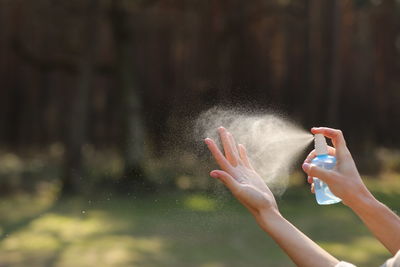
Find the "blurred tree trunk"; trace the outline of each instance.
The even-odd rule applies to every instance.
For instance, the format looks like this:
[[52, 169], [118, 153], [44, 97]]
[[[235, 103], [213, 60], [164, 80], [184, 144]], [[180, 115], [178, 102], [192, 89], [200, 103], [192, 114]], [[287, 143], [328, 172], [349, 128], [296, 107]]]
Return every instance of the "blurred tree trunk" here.
[[119, 184], [119, 188], [123, 191], [138, 190], [149, 187], [150, 183], [145, 176], [143, 167], [145, 132], [142, 111], [142, 100], [134, 80], [134, 60], [133, 53], [134, 49], [133, 26], [131, 19], [131, 15], [125, 6], [123, 6], [124, 2], [119, 0], [112, 1], [111, 20], [114, 37], [117, 56], [116, 69], [116, 75], [117, 85], [121, 92], [123, 111], [122, 117], [123, 128], [122, 149], [125, 162], [124, 170], [124, 174]]
[[[392, 106], [396, 106], [398, 104], [392, 102], [398, 91], [398, 85], [393, 86], [393, 77], [399, 76], [396, 70], [396, 53], [397, 55], [396, 43], [398, 38], [395, 18], [399, 16], [396, 10], [396, 0], [384, 0], [375, 10], [372, 23], [373, 23], [375, 48], [373, 52], [374, 58], [373, 82], [374, 86], [374, 91], [373, 95], [374, 99], [376, 122], [375, 126], [379, 129], [378, 138], [385, 142], [389, 140], [388, 133], [393, 132], [393, 126], [391, 122], [391, 115], [394, 112], [389, 108]], [[394, 134], [395, 138], [397, 138], [397, 134]]]
[[2, 90], [0, 90], [0, 140], [6, 143], [6, 132], [8, 131], [7, 122], [7, 114], [8, 106], [10, 101], [9, 86], [9, 77], [6, 75], [7, 71], [11, 66], [7, 66], [9, 62], [9, 53], [8, 46], [10, 22], [10, 14], [11, 8], [8, 7], [8, 3], [4, 1], [0, 1], [0, 64], [0, 79], [2, 87]]
[[315, 112], [321, 108], [318, 104], [320, 103], [322, 89], [324, 86], [324, 63], [325, 59], [324, 48], [324, 25], [323, 21], [324, 19], [323, 14], [325, 2], [317, 0], [307, 0], [307, 13], [308, 21], [307, 25], [308, 31], [308, 35], [306, 39], [306, 54], [305, 59], [307, 62], [308, 95], [307, 112], [307, 118], [311, 125], [315, 125], [320, 123], [319, 112]]
[[98, 16], [98, 11], [99, 5], [98, 0], [90, 0], [85, 8], [86, 19], [83, 32], [84, 46], [78, 67], [77, 87], [72, 97], [69, 116], [67, 124], [65, 160], [65, 168], [64, 172], [62, 194], [72, 194], [80, 191], [80, 181], [83, 175], [82, 160], [82, 147], [85, 142], [88, 111], [89, 94], [93, 83], [94, 74], [95, 56], [97, 40]]
[[341, 17], [342, 19], [341, 10], [341, 1], [333, 1], [332, 16], [332, 47], [330, 55], [331, 55], [331, 65], [329, 79], [329, 86], [328, 111], [328, 122], [329, 126], [339, 128], [338, 121], [338, 109], [340, 94], [342, 83], [341, 53], [341, 39], [342, 35], [341, 30]]
[[236, 29], [235, 36], [232, 35], [232, 31], [235, 26], [234, 20], [229, 12], [230, 8], [228, 7], [233, 3], [215, 0], [214, 0], [210, 2], [211, 12], [211, 23], [210, 25], [214, 43], [212, 52], [217, 60], [216, 61], [216, 68], [217, 96], [218, 100], [223, 104], [229, 103], [231, 97], [233, 81], [232, 73], [234, 64], [232, 61], [232, 52], [234, 48], [232, 44], [234, 37], [238, 37], [241, 33], [236, 32], [240, 29]]

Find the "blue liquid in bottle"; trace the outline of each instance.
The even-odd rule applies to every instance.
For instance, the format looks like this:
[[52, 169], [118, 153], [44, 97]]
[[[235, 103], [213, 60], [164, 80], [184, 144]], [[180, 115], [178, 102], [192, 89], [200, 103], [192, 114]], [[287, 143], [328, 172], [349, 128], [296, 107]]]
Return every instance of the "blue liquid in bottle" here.
[[[316, 199], [318, 204], [323, 205], [333, 204], [337, 203], [341, 201], [341, 199], [335, 196], [330, 190], [327, 184], [319, 179], [315, 177], [313, 177], [315, 193]], [[318, 155], [312, 160], [311, 164], [325, 169], [329, 170], [333, 169], [336, 164], [336, 158], [327, 154], [320, 154], [322, 155]]]
[[[321, 134], [316, 134], [314, 139], [315, 143], [315, 151], [317, 155], [311, 162], [311, 165], [317, 166], [324, 169], [330, 170], [334, 168], [336, 164], [336, 159], [334, 156], [328, 155], [328, 148], [325, 137]], [[333, 204], [337, 203], [341, 201], [341, 199], [335, 196], [330, 190], [327, 184], [316, 177], [313, 177], [314, 186], [316, 199], [318, 204], [323, 205]]]

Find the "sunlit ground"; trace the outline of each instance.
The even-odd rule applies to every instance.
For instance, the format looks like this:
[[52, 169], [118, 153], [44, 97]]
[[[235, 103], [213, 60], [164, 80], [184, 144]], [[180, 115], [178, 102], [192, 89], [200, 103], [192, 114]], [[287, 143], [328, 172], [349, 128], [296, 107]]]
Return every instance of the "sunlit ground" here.
[[[0, 200], [0, 209], [1, 236], [0, 243], [0, 266], [293, 266], [289, 259], [285, 256], [269, 237], [260, 230], [250, 215], [225, 192], [220, 189], [208, 194], [172, 193], [157, 194], [139, 198], [132, 196], [124, 198], [110, 197], [94, 199], [74, 198], [58, 201], [49, 190], [34, 197], [22, 195]], [[343, 205], [318, 206], [305, 186], [293, 186], [278, 200], [283, 214], [298, 227], [330, 252], [340, 259], [352, 262], [360, 266], [379, 266], [389, 255], [382, 245], [376, 241], [353, 213]], [[383, 182], [369, 181], [368, 184], [378, 197], [393, 209], [400, 210], [400, 180], [395, 177]]]

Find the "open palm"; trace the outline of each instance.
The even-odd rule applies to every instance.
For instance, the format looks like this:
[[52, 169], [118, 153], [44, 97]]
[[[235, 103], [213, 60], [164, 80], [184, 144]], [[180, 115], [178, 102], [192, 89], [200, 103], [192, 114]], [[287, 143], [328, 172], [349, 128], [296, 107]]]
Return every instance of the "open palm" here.
[[225, 154], [222, 153], [216, 144], [212, 139], [206, 138], [205, 141], [214, 158], [222, 170], [213, 170], [210, 174], [213, 178], [217, 178], [224, 183], [236, 198], [254, 214], [267, 209], [277, 209], [276, 202], [272, 193], [258, 173], [254, 170], [249, 161], [245, 147], [241, 144], [237, 145], [232, 134], [228, 132], [225, 128], [221, 127], [218, 130]]

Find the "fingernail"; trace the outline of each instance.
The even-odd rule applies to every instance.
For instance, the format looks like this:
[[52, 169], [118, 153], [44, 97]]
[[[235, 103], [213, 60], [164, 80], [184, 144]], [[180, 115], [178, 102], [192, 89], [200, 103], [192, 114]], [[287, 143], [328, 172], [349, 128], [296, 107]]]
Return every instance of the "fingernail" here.
[[205, 138], [204, 141], [207, 145], [211, 140], [210, 138]]
[[214, 178], [218, 178], [218, 176], [219, 176], [217, 172], [212, 172], [211, 171], [210, 176]]
[[305, 172], [308, 172], [310, 168], [310, 164], [306, 163], [303, 163], [302, 167]]

